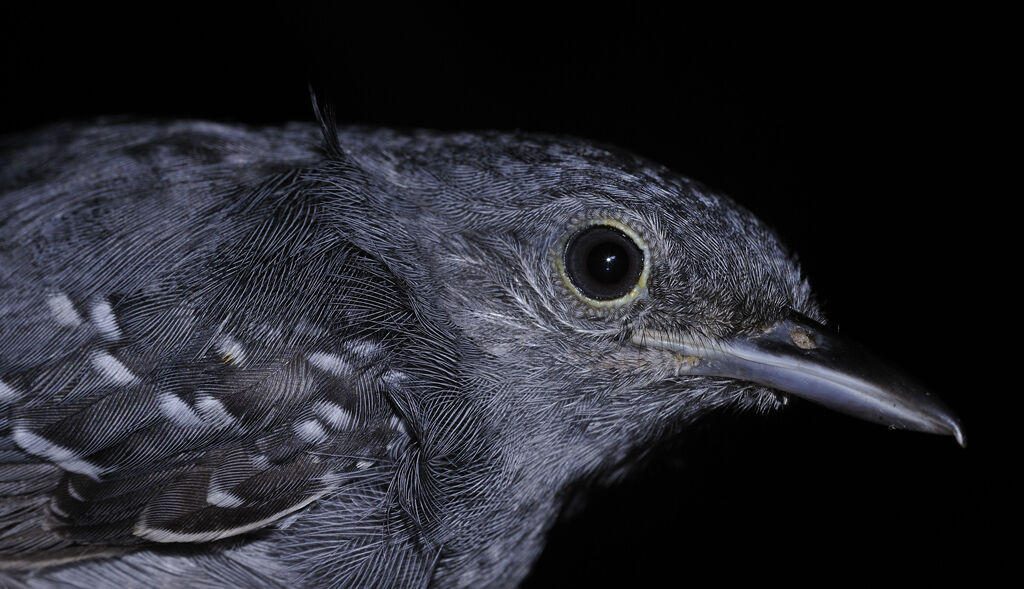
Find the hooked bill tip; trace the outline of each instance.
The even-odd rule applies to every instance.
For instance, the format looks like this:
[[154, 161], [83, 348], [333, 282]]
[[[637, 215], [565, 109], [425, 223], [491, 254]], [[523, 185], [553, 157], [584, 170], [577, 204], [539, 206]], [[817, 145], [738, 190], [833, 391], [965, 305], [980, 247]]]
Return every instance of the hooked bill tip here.
[[952, 435], [960, 446], [966, 448], [966, 436], [960, 422], [959, 418], [947, 410], [945, 410], [937, 416], [939, 419], [936, 425], [940, 424], [940, 430], [932, 430], [938, 433]]
[[949, 425], [950, 425], [953, 430], [953, 434], [955, 438], [958, 443], [962, 448], [966, 448], [966, 436], [961, 427], [959, 423], [955, 421], [951, 421]]

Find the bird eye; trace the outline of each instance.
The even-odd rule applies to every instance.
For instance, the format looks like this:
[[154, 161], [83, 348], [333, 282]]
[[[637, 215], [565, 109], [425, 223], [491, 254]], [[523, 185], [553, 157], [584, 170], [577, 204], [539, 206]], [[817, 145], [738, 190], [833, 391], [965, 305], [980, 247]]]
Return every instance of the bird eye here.
[[564, 278], [585, 301], [599, 307], [618, 306], [634, 299], [645, 282], [646, 274], [646, 260], [644, 243], [637, 234], [626, 226], [610, 220], [592, 221], [578, 229], [566, 239], [559, 266]]

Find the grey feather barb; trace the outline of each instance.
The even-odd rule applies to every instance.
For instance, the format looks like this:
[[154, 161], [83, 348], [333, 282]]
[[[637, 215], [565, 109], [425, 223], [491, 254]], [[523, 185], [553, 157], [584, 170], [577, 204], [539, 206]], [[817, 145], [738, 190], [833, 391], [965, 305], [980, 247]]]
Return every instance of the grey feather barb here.
[[296, 124], [260, 129], [196, 121], [62, 124], [2, 140], [0, 179], [0, 581], [5, 587], [308, 586], [501, 587], [519, 584], [543, 548], [547, 532], [579, 486], [626, 473], [639, 457], [716, 408], [772, 409], [792, 395], [887, 426], [964, 437], [953, 412], [911, 380], [828, 330], [806, 280], [776, 235], [736, 203], [642, 158], [579, 140], [531, 134], [406, 132], [337, 125], [313, 94], [318, 125]]
[[335, 160], [343, 160], [345, 156], [338, 138], [336, 118], [333, 107], [328, 103], [322, 102], [316, 90], [311, 83], [309, 88], [310, 96], [314, 114], [320, 126], [323, 142], [325, 152], [328, 157]]

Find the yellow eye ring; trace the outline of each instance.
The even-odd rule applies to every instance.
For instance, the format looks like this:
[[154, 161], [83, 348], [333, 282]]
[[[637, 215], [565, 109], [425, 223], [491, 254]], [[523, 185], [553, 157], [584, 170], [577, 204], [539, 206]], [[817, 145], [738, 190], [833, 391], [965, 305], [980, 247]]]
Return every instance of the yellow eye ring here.
[[650, 252], [645, 240], [629, 226], [615, 219], [607, 218], [594, 218], [572, 226], [559, 241], [554, 251], [554, 260], [557, 271], [567, 290], [589, 306], [601, 310], [617, 309], [632, 302], [646, 293], [650, 262]]

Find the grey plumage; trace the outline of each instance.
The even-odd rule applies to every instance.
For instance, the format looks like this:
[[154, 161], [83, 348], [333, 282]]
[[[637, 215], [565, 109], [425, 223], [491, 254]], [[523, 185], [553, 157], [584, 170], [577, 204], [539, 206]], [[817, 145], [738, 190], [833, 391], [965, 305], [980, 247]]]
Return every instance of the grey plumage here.
[[[503, 133], [448, 134], [345, 128], [337, 132], [300, 124], [266, 130], [198, 122], [165, 123], [104, 122], [89, 126], [62, 125], [6, 140], [0, 183], [0, 405], [0, 579], [13, 586], [503, 586], [518, 583], [533, 562], [571, 487], [619, 472], [640, 453], [715, 407], [770, 408], [782, 402], [779, 393], [751, 382], [687, 372], [685, 355], [636, 343], [637, 334], [666, 332], [708, 342], [758, 334], [792, 313], [823, 319], [794, 260], [771, 231], [730, 200], [636, 156], [570, 139]], [[644, 245], [649, 278], [622, 305], [593, 305], [562, 276], [557, 261], [568, 233], [594, 219], [631, 230]]]

